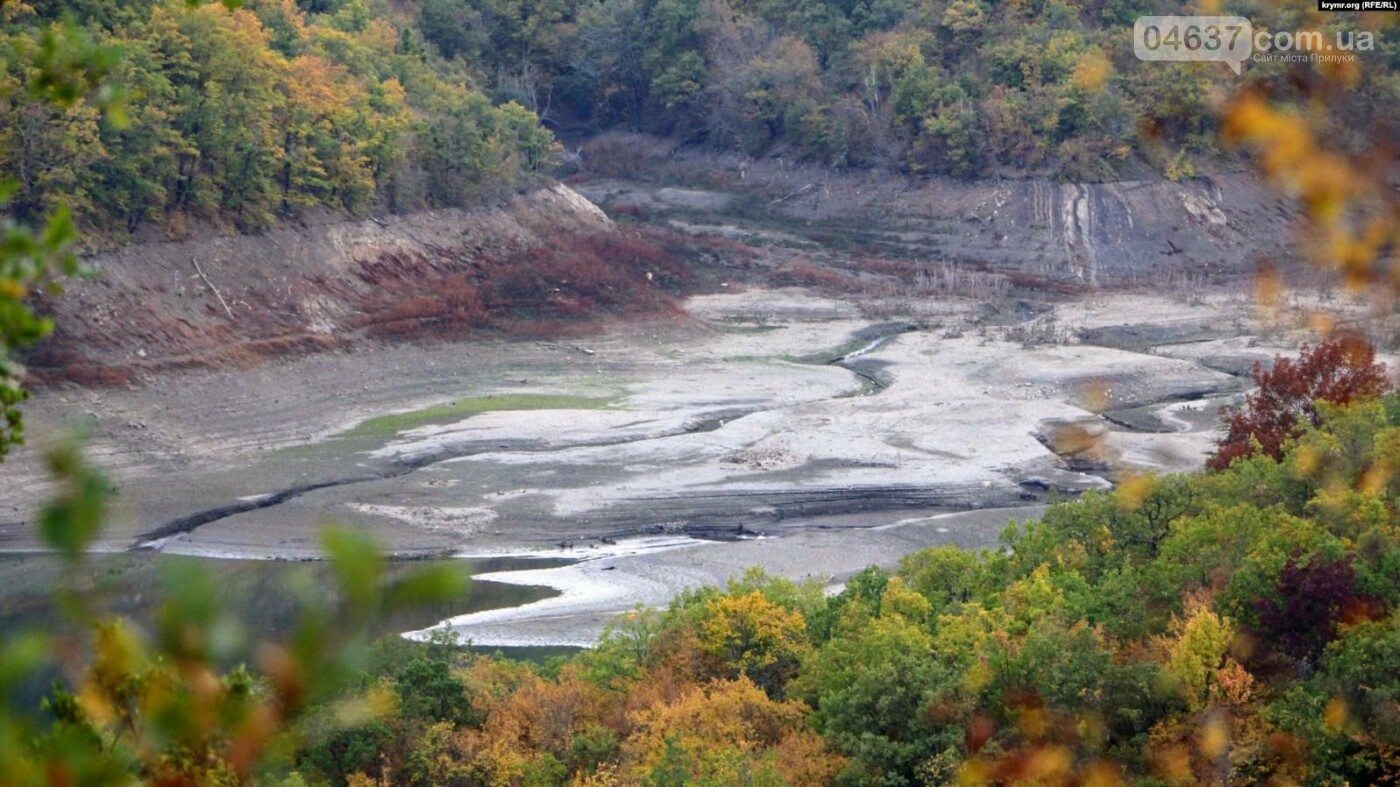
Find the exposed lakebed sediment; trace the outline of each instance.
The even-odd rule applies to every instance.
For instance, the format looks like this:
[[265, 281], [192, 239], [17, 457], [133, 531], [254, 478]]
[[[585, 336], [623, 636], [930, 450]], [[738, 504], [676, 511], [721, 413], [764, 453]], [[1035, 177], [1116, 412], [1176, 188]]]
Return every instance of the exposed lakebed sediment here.
[[[613, 615], [637, 603], [660, 604], [685, 587], [722, 581], [755, 564], [782, 575], [833, 583], [870, 563], [888, 565], [915, 548], [944, 543], [973, 548], [992, 545], [1008, 520], [1039, 516], [1046, 494], [1106, 487], [1122, 470], [1188, 470], [1199, 466], [1213, 440], [1214, 409], [1244, 386], [1227, 368], [1273, 352], [1238, 331], [1212, 329], [1244, 301], [1226, 296], [1186, 302], [1125, 293], [1055, 304], [1056, 319], [1098, 344], [1073, 339], [1035, 345], [979, 320], [979, 304], [952, 299], [931, 306], [914, 323], [866, 318], [855, 304], [797, 289], [751, 290], [690, 298], [683, 323], [624, 325], [586, 340], [402, 347], [291, 360], [245, 372], [193, 374], [176, 388], [42, 396], [31, 416], [42, 430], [77, 409], [102, 414], [91, 452], [117, 481], [116, 513], [104, 546], [223, 557], [290, 558], [315, 556], [317, 531], [330, 521], [366, 529], [397, 554], [535, 555], [576, 560], [568, 566], [493, 574], [495, 581], [552, 586], [562, 594], [521, 608], [478, 613], [452, 621], [465, 635], [485, 645], [586, 644]], [[42, 490], [36, 463], [24, 455], [6, 466], [4, 547], [22, 551], [36, 543], [27, 520]], [[1063, 438], [1066, 423], [1091, 434], [1091, 455]], [[1150, 324], [1154, 344], [1126, 340]]]

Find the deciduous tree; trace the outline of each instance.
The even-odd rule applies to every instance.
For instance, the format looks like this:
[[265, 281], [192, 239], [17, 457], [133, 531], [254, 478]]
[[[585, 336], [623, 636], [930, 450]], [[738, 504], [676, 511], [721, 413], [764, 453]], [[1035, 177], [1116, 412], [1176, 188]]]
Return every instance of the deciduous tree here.
[[1354, 334], [1342, 334], [1312, 346], [1305, 346], [1296, 361], [1278, 356], [1269, 368], [1257, 363], [1252, 374], [1257, 389], [1247, 395], [1244, 404], [1229, 411], [1225, 417], [1227, 432], [1208, 464], [1214, 469], [1223, 469], [1239, 458], [1259, 452], [1274, 459], [1280, 458], [1285, 442], [1302, 422], [1318, 425], [1321, 416], [1314, 403], [1321, 401], [1344, 404], [1355, 399], [1380, 396], [1390, 388], [1385, 366], [1375, 362], [1375, 349], [1363, 338]]

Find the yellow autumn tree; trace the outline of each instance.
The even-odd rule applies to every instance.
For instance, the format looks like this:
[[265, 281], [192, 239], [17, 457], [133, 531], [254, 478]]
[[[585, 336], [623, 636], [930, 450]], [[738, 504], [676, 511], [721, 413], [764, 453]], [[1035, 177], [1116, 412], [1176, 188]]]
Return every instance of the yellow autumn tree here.
[[1185, 699], [1190, 710], [1199, 711], [1207, 705], [1216, 687], [1216, 675], [1227, 658], [1227, 652], [1234, 638], [1233, 625], [1229, 618], [1220, 616], [1205, 602], [1196, 604], [1186, 619], [1176, 622], [1177, 634], [1167, 643], [1168, 653], [1163, 669], [1163, 675], [1173, 689]]
[[661, 703], [636, 713], [631, 720], [635, 730], [623, 744], [625, 775], [643, 783], [655, 783], [665, 777], [678, 780], [673, 783], [720, 785], [742, 784], [811, 785], [828, 784], [844, 764], [842, 758], [826, 751], [820, 737], [805, 729], [804, 721], [810, 710], [802, 702], [773, 700], [749, 678], [742, 676], [735, 680], [719, 680], [705, 686], [693, 686], [673, 702]]
[[756, 591], [740, 596], [718, 596], [707, 602], [699, 629], [699, 647], [709, 660], [708, 667], [713, 675], [729, 678], [744, 676], [774, 697], [781, 696], [785, 685], [796, 673], [802, 657], [810, 649], [806, 637], [806, 623], [800, 613], [782, 608]]

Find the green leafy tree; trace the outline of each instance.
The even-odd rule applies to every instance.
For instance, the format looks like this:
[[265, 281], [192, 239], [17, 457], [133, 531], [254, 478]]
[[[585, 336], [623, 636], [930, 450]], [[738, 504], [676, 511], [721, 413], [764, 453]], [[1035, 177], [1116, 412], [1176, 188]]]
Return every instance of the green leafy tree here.
[[951, 722], [960, 718], [958, 673], [936, 657], [935, 641], [926, 628], [929, 603], [893, 581], [880, 597], [880, 609], [874, 614], [863, 604], [847, 604], [831, 638], [812, 654], [796, 684], [794, 693], [813, 706], [815, 725], [838, 750], [852, 758], [846, 777], [859, 784], [912, 784], [921, 765], [948, 747], [956, 746], [960, 734]]
[[34, 344], [52, 331], [52, 322], [37, 316], [28, 302], [33, 288], [44, 285], [56, 271], [74, 275], [80, 268], [70, 249], [76, 237], [71, 209], [54, 195], [43, 196], [35, 190], [41, 179], [20, 171], [20, 178], [10, 176], [20, 158], [11, 146], [22, 145], [30, 122], [51, 116], [49, 107], [75, 111], [85, 96], [92, 95], [98, 109], [106, 112], [113, 123], [122, 124], [124, 115], [121, 93], [108, 81], [119, 59], [114, 48], [99, 46], [72, 25], [50, 25], [35, 38], [20, 34], [3, 42], [11, 57], [6, 58], [10, 68], [0, 80], [0, 105], [11, 109], [0, 122], [0, 162], [9, 162], [9, 166], [0, 166], [0, 207], [6, 207], [6, 215], [0, 219], [0, 460], [23, 439], [23, 421], [19, 406], [28, 396], [21, 382], [25, 373], [14, 357], [15, 351]]
[[425, 39], [434, 44], [443, 57], [450, 59], [461, 57], [469, 62], [475, 62], [490, 42], [480, 9], [465, 0], [425, 0], [420, 11], [420, 28]]

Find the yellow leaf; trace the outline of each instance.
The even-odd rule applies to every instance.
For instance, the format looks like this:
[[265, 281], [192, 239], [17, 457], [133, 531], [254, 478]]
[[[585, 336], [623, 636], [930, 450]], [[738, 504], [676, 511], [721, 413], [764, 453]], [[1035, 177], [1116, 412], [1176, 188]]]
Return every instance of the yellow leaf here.
[[1072, 77], [1073, 83], [1082, 90], [1093, 92], [1101, 89], [1114, 70], [1111, 63], [1100, 51], [1095, 49], [1087, 52], [1081, 57], [1075, 67]]
[[116, 718], [116, 714], [111, 704], [106, 697], [105, 692], [94, 683], [88, 681], [77, 694], [77, 702], [85, 717], [94, 724], [98, 726], [104, 726], [112, 723]]
[[1223, 718], [1216, 716], [1205, 723], [1200, 736], [1200, 750], [1207, 758], [1214, 759], [1223, 755], [1229, 746], [1230, 736], [1227, 726]]
[[1150, 474], [1129, 474], [1119, 482], [1115, 495], [1120, 511], [1129, 512], [1137, 510], [1143, 503], [1155, 490], [1157, 486], [1157, 478]]
[[1323, 721], [1330, 729], [1340, 730], [1346, 722], [1348, 715], [1348, 709], [1345, 700], [1339, 697], [1334, 697], [1328, 701], [1323, 711]]

